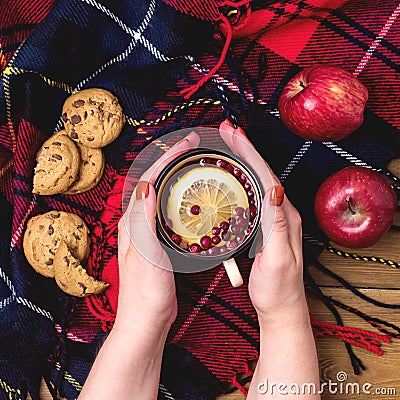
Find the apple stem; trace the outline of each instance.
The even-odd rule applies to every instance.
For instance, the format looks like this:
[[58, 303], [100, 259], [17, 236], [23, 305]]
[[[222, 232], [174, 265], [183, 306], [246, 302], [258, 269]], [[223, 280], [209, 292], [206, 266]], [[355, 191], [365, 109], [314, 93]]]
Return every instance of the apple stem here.
[[356, 214], [355, 210], [352, 207], [350, 202], [350, 198], [348, 198], [350, 197], [346, 198], [346, 200], [348, 208], [352, 214], [352, 215]]
[[303, 89], [307, 88], [306, 87], [306, 85], [301, 81], [299, 81], [299, 86]]

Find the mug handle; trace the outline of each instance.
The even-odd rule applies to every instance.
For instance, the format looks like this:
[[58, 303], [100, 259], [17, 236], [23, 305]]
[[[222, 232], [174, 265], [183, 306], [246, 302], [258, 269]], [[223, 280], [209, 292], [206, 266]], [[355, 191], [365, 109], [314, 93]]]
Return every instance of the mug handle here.
[[223, 261], [223, 264], [227, 273], [229, 279], [233, 287], [240, 287], [243, 283], [243, 279], [241, 275], [235, 260], [236, 259], [233, 258]]

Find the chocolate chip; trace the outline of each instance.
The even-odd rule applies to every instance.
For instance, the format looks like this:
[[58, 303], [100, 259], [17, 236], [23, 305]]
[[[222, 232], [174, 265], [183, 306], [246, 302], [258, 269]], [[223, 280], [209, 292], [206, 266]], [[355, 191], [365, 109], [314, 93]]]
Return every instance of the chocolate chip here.
[[82, 224], [78, 224], [77, 227], [78, 229], [82, 229], [84, 225]]
[[86, 110], [84, 113], [84, 119], [86, 120], [88, 116], [88, 112]]
[[87, 286], [80, 282], [78, 282], [78, 284], [81, 288], [84, 294], [86, 294]]
[[61, 142], [53, 142], [52, 145], [57, 146], [61, 146], [62, 145]]
[[65, 122], [69, 121], [68, 120], [68, 116], [66, 112], [62, 114], [62, 120]]
[[74, 232], [73, 235], [76, 240], [81, 240], [81, 237]]
[[87, 137], [87, 141], [92, 142], [90, 141], [94, 141], [94, 137]]
[[47, 235], [52, 235], [54, 233], [54, 229], [52, 225], [49, 225], [47, 233], [49, 234]]
[[70, 261], [68, 257], [66, 255], [63, 259], [63, 260], [68, 266], [70, 263]]
[[79, 260], [78, 260], [76, 261], [71, 265], [75, 268], [78, 267], [80, 264]]
[[91, 98], [89, 98], [89, 104], [93, 105], [97, 105], [98, 103], [94, 100]]
[[71, 130], [70, 135], [70, 137], [74, 139], [78, 139], [78, 136], [76, 132], [74, 131], [76, 130]]
[[81, 121], [81, 117], [78, 115], [72, 115], [71, 118], [71, 123], [75, 125], [76, 124], [80, 123]]
[[60, 217], [60, 214], [58, 213], [52, 213], [50, 214], [51, 218], [56, 219]]
[[53, 265], [53, 261], [55, 261], [51, 258], [49, 259], [44, 263], [49, 266], [52, 265]]
[[82, 163], [85, 165], [88, 165], [89, 163], [90, 162], [86, 160]]
[[73, 103], [73, 106], [77, 108], [82, 107], [85, 103], [85, 101], [81, 99], [77, 100]]
[[53, 162], [57, 162], [57, 160], [53, 158], [52, 157], [49, 161]]
[[57, 254], [56, 253], [55, 250], [51, 249], [49, 249], [49, 253], [53, 255]]
[[43, 149], [48, 150], [50, 148], [48, 146], [44, 146]]
[[61, 160], [60, 161], [62, 160], [62, 156], [58, 154], [53, 154], [52, 157], [57, 160]]

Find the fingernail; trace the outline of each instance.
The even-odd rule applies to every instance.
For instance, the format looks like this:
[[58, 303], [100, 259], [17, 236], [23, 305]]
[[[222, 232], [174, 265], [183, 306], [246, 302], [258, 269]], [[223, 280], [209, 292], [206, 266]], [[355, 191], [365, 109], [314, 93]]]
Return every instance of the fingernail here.
[[279, 185], [277, 185], [272, 188], [270, 201], [271, 205], [276, 206], [280, 206], [282, 203], [284, 199], [284, 187]]
[[149, 194], [149, 183], [146, 181], [139, 181], [136, 187], [135, 196], [135, 200], [141, 200], [147, 198]]
[[234, 128], [234, 124], [228, 119], [224, 119], [226, 120], [224, 122], [232, 128]]

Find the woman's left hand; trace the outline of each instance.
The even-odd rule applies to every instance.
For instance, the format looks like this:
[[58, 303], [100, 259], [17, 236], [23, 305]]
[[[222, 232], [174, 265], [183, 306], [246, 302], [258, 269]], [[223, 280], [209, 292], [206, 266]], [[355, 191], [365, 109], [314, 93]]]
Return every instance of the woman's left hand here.
[[171, 262], [157, 238], [156, 229], [156, 195], [153, 185], [160, 172], [175, 158], [185, 152], [198, 146], [199, 138], [197, 134], [191, 133], [168, 151], [148, 170], [142, 176], [136, 187], [129, 205], [119, 224], [119, 236], [118, 253], [120, 282], [117, 317], [114, 326], [115, 330], [131, 331], [139, 324], [152, 327], [152, 329], [165, 327], [169, 329], [176, 317], [177, 309], [176, 291]]

